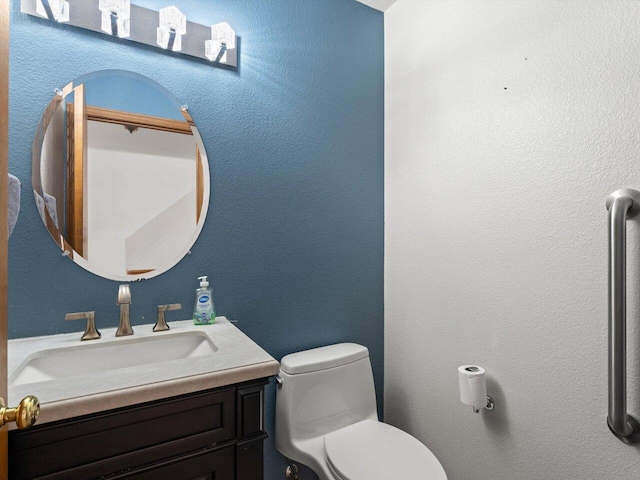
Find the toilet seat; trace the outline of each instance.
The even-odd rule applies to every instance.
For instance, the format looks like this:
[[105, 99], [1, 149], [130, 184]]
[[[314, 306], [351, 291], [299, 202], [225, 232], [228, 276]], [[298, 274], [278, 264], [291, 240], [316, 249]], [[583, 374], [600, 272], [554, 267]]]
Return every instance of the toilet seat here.
[[337, 480], [387, 480], [396, 479], [447, 480], [445, 471], [433, 453], [424, 445], [415, 438], [403, 431], [384, 423], [372, 420], [365, 420], [333, 432], [324, 437], [325, 453], [330, 470]]

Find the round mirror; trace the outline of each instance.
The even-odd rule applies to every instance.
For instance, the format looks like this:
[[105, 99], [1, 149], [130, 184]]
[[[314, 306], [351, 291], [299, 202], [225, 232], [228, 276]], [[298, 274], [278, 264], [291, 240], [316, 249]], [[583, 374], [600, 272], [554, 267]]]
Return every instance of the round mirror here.
[[152, 278], [166, 271], [178, 263], [194, 244], [203, 226], [209, 201], [210, 188], [208, 162], [200, 135], [186, 108], [164, 88], [148, 78], [131, 72], [108, 70], [82, 76], [57, 92], [45, 111], [35, 135], [33, 148], [32, 179], [36, 204], [44, 225], [64, 254], [84, 268], [104, 278], [129, 281]]

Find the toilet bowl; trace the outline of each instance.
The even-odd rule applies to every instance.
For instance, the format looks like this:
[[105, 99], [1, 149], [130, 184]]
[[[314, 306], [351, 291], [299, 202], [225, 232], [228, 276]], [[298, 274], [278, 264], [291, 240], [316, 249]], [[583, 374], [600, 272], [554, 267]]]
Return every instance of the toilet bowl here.
[[290, 460], [301, 463], [311, 468], [323, 480], [389, 480], [407, 478], [418, 480], [447, 480], [446, 473], [434, 454], [421, 442], [402, 430], [378, 421], [373, 377], [367, 348], [353, 343], [343, 343], [291, 354], [282, 358], [276, 400], [276, 418], [275, 437], [277, 449]]

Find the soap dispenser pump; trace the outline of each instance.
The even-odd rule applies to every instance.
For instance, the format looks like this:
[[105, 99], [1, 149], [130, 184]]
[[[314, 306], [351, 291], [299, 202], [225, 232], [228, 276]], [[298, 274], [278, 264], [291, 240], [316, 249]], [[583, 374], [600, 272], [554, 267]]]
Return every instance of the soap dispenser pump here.
[[207, 325], [215, 323], [215, 310], [212, 295], [212, 291], [209, 287], [209, 283], [207, 280], [207, 276], [201, 276], [203, 277], [198, 277], [200, 281], [200, 287], [196, 291], [196, 300], [194, 309], [193, 320], [195, 325]]

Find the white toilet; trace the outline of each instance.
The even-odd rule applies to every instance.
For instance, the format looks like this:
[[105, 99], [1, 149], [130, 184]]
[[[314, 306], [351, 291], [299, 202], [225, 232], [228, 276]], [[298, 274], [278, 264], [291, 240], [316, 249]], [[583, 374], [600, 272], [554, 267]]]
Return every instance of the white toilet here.
[[446, 473], [434, 454], [418, 440], [403, 431], [378, 421], [373, 377], [367, 348], [357, 344], [343, 343], [286, 355], [281, 361], [277, 392], [275, 437], [277, 449], [288, 458], [312, 468], [322, 480], [393, 480], [397, 479], [428, 480], [447, 480]]

